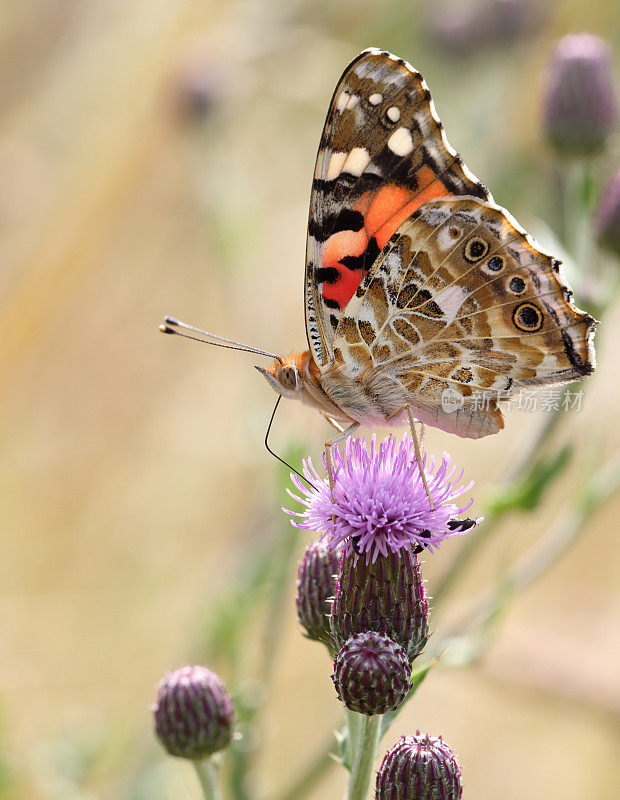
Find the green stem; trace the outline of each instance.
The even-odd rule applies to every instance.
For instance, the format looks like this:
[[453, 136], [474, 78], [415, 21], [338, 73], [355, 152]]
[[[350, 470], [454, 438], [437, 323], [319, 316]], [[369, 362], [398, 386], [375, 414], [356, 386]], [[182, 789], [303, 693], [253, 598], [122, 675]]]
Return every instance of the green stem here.
[[354, 755], [353, 763], [345, 800], [366, 800], [378, 750], [381, 726], [381, 715], [363, 716], [357, 749]]
[[565, 244], [577, 267], [583, 272], [589, 271], [588, 252], [592, 250], [591, 246], [590, 215], [592, 202], [591, 179], [591, 163], [589, 159], [578, 159], [567, 166], [566, 175], [565, 216], [564, 222]]
[[353, 711], [346, 709], [346, 714], [348, 734], [348, 744], [349, 762], [352, 767], [356, 755], [358, 751], [363, 722], [364, 722], [365, 716]]
[[206, 758], [201, 760], [194, 760], [193, 763], [201, 788], [204, 800], [221, 800], [221, 795], [219, 790], [219, 786], [217, 768], [212, 758]]

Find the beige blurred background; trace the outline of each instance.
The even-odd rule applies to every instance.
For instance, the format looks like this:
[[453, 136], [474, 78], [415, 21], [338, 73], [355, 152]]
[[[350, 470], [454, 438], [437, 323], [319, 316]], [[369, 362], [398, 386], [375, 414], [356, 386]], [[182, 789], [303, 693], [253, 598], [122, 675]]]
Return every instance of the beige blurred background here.
[[[274, 397], [252, 366], [257, 359], [159, 336], [157, 326], [165, 312], [279, 353], [304, 347], [302, 281], [308, 196], [318, 140], [333, 87], [345, 64], [366, 45], [385, 46], [424, 72], [453, 145], [517, 218], [540, 236], [554, 220], [553, 160], [538, 130], [541, 74], [555, 38], [582, 28], [618, 41], [618, 9], [615, 1], [553, 3], [544, 24], [517, 43], [450, 57], [427, 33], [433, 2], [221, 0], [42, 0], [37, 3], [8, 2], [3, 5], [0, 32], [0, 279], [3, 322], [0, 346], [2, 448], [0, 458], [0, 798], [196, 798], [195, 779], [183, 763], [166, 758], [152, 739], [149, 707], [161, 674], [192, 658], [200, 624], [266, 535], [278, 528], [275, 469], [261, 442]], [[617, 799], [620, 703], [620, 497], [595, 515], [571, 551], [510, 607], [486, 657], [476, 668], [436, 670], [390, 732], [387, 743], [417, 727], [443, 736], [459, 755], [468, 797], [486, 800]], [[341, 718], [323, 649], [302, 639], [294, 617], [292, 572], [275, 690], [263, 715], [264, 732], [255, 773], [262, 797], [273, 797]], [[616, 340], [620, 333], [620, 311], [614, 312], [598, 335], [599, 370], [590, 382], [586, 405], [563, 434], [578, 445], [569, 475], [534, 515], [512, 519], [449, 601], [454, 612], [539, 536], [570, 500], [588, 445], [599, 442], [601, 457], [610, 457], [620, 445]], [[513, 412], [502, 436], [469, 443], [429, 430], [426, 445], [436, 453], [446, 447], [476, 481], [480, 507], [542, 421], [537, 415]], [[310, 411], [284, 403], [272, 437], [276, 449], [301, 440], [316, 457], [328, 430]], [[341, 795], [343, 771], [335, 767], [311, 795], [316, 800]], [[428, 591], [459, 544], [452, 543], [427, 566]], [[596, 166], [601, 179], [614, 161], [610, 154]]]

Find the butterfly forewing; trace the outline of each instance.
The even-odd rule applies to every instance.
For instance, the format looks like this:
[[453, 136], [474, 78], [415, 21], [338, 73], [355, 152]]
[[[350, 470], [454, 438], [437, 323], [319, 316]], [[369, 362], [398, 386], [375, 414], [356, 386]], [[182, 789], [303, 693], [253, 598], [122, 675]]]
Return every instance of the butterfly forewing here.
[[420, 206], [438, 197], [454, 195], [470, 195], [486, 200], [492, 199], [487, 189], [468, 169], [447, 141], [427, 87], [421, 75], [403, 60], [381, 50], [369, 49], [358, 56], [346, 69], [337, 86], [328, 112], [317, 159], [310, 204], [306, 266], [306, 321], [309, 344], [317, 365], [322, 366], [333, 360], [333, 341], [335, 331], [344, 309], [380, 252], [400, 225]]

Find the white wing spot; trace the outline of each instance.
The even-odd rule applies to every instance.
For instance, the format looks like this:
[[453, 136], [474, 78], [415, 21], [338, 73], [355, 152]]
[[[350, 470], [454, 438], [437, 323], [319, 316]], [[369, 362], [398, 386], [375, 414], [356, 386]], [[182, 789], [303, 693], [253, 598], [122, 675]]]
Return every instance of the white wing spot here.
[[370, 104], [375, 106], [380, 104], [383, 100], [383, 98], [382, 94], [378, 93], [373, 93], [375, 94], [370, 95], [368, 99], [368, 100]]
[[352, 94], [354, 95], [351, 95], [346, 105], [346, 109], [350, 109], [354, 107], [358, 102], [360, 97], [356, 94]]
[[370, 161], [370, 154], [365, 148], [357, 147], [352, 149], [343, 165], [342, 170], [343, 171], [356, 176], [360, 176], [364, 171]]
[[450, 324], [456, 316], [458, 311], [462, 305], [468, 294], [467, 289], [456, 285], [452, 285], [435, 295], [433, 299], [436, 304], [440, 307], [446, 318], [446, 324]]
[[392, 152], [399, 156], [407, 156], [413, 149], [413, 139], [410, 131], [407, 128], [401, 127], [394, 131], [388, 140], [387, 145]]
[[388, 109], [386, 113], [388, 118], [394, 123], [398, 122], [401, 116], [400, 108], [393, 106]]
[[[453, 248], [462, 235], [462, 230], [455, 225], [450, 225], [444, 226], [438, 232], [436, 241], [441, 250], [445, 251]], [[452, 235], [451, 231], [454, 231], [454, 236]]]
[[330, 181], [335, 179], [341, 174], [343, 166], [349, 154], [345, 151], [333, 152], [330, 160], [326, 180]]
[[345, 109], [346, 106], [349, 99], [349, 94], [344, 90], [339, 96], [336, 103], [336, 109], [341, 112]]

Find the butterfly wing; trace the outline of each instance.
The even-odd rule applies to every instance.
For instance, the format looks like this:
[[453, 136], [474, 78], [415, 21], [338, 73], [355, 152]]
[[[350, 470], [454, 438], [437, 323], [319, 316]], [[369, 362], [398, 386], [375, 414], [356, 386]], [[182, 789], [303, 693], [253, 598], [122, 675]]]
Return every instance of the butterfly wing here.
[[384, 51], [369, 49], [360, 54], [345, 70], [336, 88], [327, 116], [318, 153], [310, 203], [306, 263], [305, 288], [306, 325], [308, 340], [315, 361], [321, 368], [333, 360], [334, 334], [344, 309], [380, 252], [397, 229], [422, 204], [442, 196], [469, 195], [485, 200], [492, 199], [487, 189], [469, 170], [447, 141], [424, 78], [406, 62]]
[[558, 260], [543, 251], [503, 208], [475, 198], [444, 198], [424, 204], [399, 227], [360, 284], [339, 323], [333, 343], [335, 360], [346, 364], [349, 375], [366, 375], [367, 391], [373, 395], [373, 381], [384, 388], [375, 392], [378, 402], [409, 403], [418, 418], [444, 430], [474, 439], [498, 431], [504, 424], [496, 399], [505, 399], [520, 387], [565, 383], [592, 373], [595, 361], [592, 339], [596, 321], [573, 306], [570, 290], [561, 279]]

